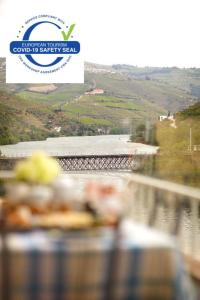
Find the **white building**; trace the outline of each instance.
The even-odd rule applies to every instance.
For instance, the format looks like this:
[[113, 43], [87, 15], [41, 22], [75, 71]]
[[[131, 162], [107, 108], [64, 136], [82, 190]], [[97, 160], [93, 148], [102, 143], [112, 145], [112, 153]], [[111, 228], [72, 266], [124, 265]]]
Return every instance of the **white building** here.
[[172, 115], [162, 115], [160, 116], [159, 117], [159, 121], [168, 120], [174, 121], [172, 120], [174, 120], [174, 116]]

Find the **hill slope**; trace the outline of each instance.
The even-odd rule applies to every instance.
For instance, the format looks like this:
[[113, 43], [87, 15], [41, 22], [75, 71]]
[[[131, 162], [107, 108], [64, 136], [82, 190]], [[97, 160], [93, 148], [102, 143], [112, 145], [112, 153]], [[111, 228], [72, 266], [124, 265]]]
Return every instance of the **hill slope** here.
[[158, 68], [140, 68], [124, 65], [107, 66], [85, 63], [85, 84], [61, 84], [49, 85], [13, 84], [5, 84], [5, 61], [0, 58], [0, 131], [1, 133], [0, 144], [10, 143], [23, 140], [41, 139], [51, 136], [76, 135], [89, 135], [107, 133], [129, 133], [131, 126], [143, 123], [147, 120], [154, 121], [160, 114], [164, 114], [168, 111], [175, 112], [181, 110], [198, 101], [198, 88], [200, 85], [200, 71], [196, 69]]

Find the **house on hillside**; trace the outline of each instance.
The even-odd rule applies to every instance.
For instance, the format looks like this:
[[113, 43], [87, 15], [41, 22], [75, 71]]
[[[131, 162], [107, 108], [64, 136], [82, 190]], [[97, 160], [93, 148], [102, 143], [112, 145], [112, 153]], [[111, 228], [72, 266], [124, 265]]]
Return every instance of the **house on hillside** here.
[[85, 95], [93, 95], [104, 94], [104, 90], [99, 88], [95, 88], [97, 89], [94, 89], [91, 91], [85, 93]]
[[175, 116], [170, 114], [170, 113], [169, 111], [167, 115], [163, 115], [159, 116], [159, 121], [161, 122], [165, 120], [167, 120], [171, 121], [170, 126], [174, 128], [177, 128], [176, 123]]
[[169, 111], [167, 115], [163, 115], [159, 116], [159, 120], [160, 122], [164, 120], [169, 120], [173, 121], [175, 118], [173, 114], [172, 116], [170, 112]]

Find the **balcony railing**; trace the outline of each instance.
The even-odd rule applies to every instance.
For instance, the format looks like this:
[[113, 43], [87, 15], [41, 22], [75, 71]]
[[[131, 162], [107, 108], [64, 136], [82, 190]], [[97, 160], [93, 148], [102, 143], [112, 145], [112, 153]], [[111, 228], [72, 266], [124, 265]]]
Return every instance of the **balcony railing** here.
[[132, 174], [134, 175], [127, 176], [128, 184], [128, 189], [126, 198], [127, 202], [127, 214], [132, 217], [137, 221], [151, 226], [177, 236], [178, 243], [181, 250], [185, 256], [190, 270], [193, 275], [200, 279], [200, 198], [200, 190], [195, 188], [189, 187], [174, 183], [161, 180], [140, 175]]

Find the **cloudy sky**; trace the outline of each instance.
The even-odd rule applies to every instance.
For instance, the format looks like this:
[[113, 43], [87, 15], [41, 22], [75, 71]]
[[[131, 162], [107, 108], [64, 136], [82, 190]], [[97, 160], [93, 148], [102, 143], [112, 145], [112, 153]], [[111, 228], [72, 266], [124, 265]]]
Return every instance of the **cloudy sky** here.
[[19, 18], [32, 16], [38, 13], [51, 13], [57, 16], [74, 21], [80, 29], [82, 36], [82, 44], [84, 52], [84, 57], [86, 61], [106, 64], [121, 63], [131, 64], [141, 66], [168, 66], [191, 67], [200, 67], [200, 51], [199, 24], [200, 4], [200, 0], [72, 0], [0, 0], [0, 56], [4, 54], [6, 45], [5, 40], [6, 32], [12, 27], [17, 26]]

